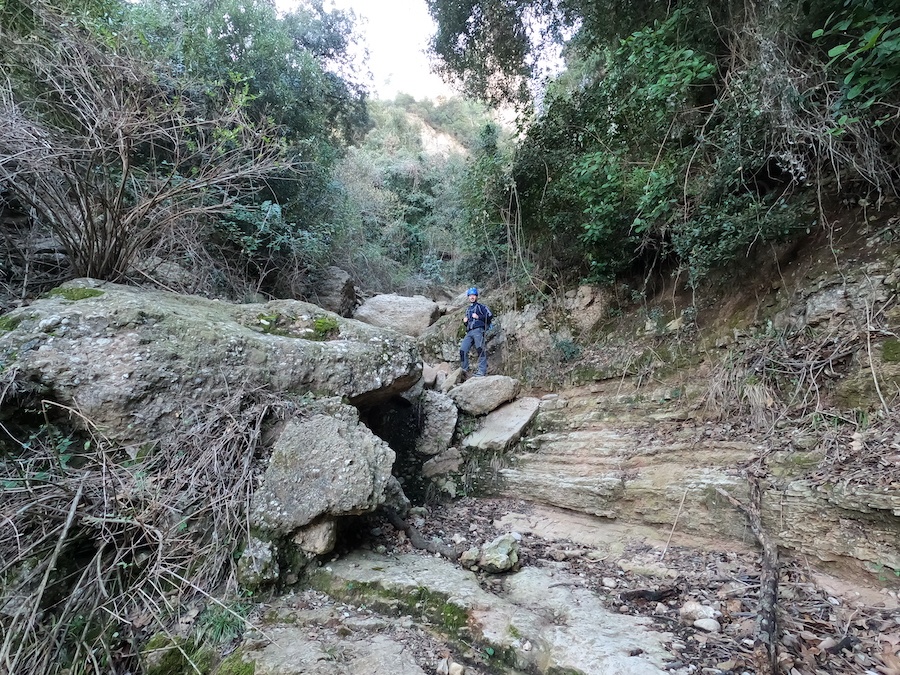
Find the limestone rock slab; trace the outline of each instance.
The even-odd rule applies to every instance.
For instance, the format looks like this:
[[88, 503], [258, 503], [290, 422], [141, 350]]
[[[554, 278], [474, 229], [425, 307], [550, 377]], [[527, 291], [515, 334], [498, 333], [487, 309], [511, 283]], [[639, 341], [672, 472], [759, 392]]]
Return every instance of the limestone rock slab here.
[[250, 526], [266, 531], [273, 537], [286, 535], [326, 514], [332, 516], [359, 514], [371, 511], [384, 502], [395, 454], [388, 445], [360, 423], [355, 409], [345, 405], [342, 418], [319, 414], [289, 420], [275, 444], [261, 484], [253, 496], [250, 508]]
[[355, 552], [319, 570], [312, 580], [319, 589], [346, 600], [403, 612], [413, 611], [465, 645], [476, 641], [495, 650], [513, 668], [539, 674], [565, 672], [590, 673], [594, 675], [661, 675], [670, 656], [663, 645], [672, 635], [653, 631], [647, 619], [609, 612], [591, 591], [580, 587], [576, 577], [565, 571], [529, 568], [505, 577], [502, 591], [495, 593], [484, 590], [475, 575], [447, 560], [413, 554], [382, 556], [369, 552]]
[[444, 394], [430, 390], [425, 390], [420, 400], [422, 419], [422, 425], [419, 435], [416, 440], [416, 450], [421, 454], [431, 456], [439, 454], [449, 449], [458, 418], [458, 410], [452, 398]]
[[110, 439], [123, 444], [153, 442], [175, 429], [184, 429], [202, 418], [207, 408], [247, 390], [262, 389], [277, 395], [343, 396], [358, 404], [388, 397], [413, 385], [421, 375], [421, 359], [414, 339], [340, 317], [308, 303], [284, 300], [242, 305], [82, 279], [64, 285], [60, 295], [42, 299], [5, 315], [13, 330], [0, 331], [0, 362], [40, 388], [39, 394], [79, 411]]
[[384, 635], [373, 635], [362, 638], [347, 637], [329, 644], [310, 637], [308, 627], [283, 625], [267, 629], [266, 635], [273, 637], [273, 642], [259, 650], [246, 653], [242, 661], [254, 663], [254, 675], [371, 675], [375, 674], [408, 675], [425, 675], [405, 646]]
[[523, 432], [535, 417], [540, 405], [540, 400], [536, 398], [526, 397], [504, 405], [488, 414], [483, 420], [480, 428], [465, 438], [463, 443], [465, 447], [483, 450], [505, 450], [520, 439]]
[[426, 461], [422, 467], [422, 473], [424, 477], [429, 478], [458, 471], [462, 463], [462, 453], [456, 448], [452, 447]]

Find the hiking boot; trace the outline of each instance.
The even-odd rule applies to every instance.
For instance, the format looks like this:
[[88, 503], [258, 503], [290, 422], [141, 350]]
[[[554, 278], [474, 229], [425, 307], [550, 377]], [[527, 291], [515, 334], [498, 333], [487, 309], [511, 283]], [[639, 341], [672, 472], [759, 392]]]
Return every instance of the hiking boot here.
[[477, 377], [483, 377], [487, 374], [483, 373], [477, 372], [472, 376]]

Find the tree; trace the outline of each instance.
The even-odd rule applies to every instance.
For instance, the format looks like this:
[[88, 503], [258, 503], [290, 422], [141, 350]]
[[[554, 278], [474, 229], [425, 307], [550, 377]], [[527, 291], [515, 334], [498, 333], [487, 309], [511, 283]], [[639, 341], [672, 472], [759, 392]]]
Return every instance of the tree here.
[[460, 82], [466, 94], [493, 103], [529, 104], [531, 97], [530, 84], [540, 75], [547, 48], [561, 44], [577, 30], [594, 41], [607, 44], [686, 2], [657, 3], [652, 0], [639, 0], [625, 3], [620, 0], [426, 0], [430, 12], [438, 28], [429, 48], [438, 72], [447, 79]]
[[332, 173], [347, 144], [358, 140], [368, 124], [366, 91], [359, 82], [351, 58], [351, 47], [355, 39], [353, 13], [324, 8], [320, 0], [304, 2], [293, 12], [280, 16], [271, 0], [144, 0], [131, 6], [130, 22], [144, 47], [145, 58], [154, 59], [198, 82], [197, 86], [213, 91], [238, 84], [247, 90], [242, 104], [249, 119], [276, 126], [287, 154], [301, 170], [272, 174], [257, 194], [237, 205], [233, 212], [214, 222], [213, 243], [217, 257], [235, 261], [244, 275], [255, 280], [258, 290], [275, 295], [293, 295], [301, 291], [306, 272], [328, 259], [338, 223], [341, 194]]

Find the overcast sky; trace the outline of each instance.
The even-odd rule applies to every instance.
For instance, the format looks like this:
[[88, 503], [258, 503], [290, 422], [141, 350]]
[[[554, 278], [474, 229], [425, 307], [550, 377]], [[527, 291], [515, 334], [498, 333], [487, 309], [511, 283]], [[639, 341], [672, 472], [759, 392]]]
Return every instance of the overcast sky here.
[[[428, 13], [425, 0], [331, 0], [337, 8], [354, 10], [359, 18], [359, 30], [369, 51], [369, 67], [373, 76], [371, 91], [376, 98], [393, 99], [398, 92], [408, 93], [418, 99], [452, 95], [452, 91], [435, 75], [430, 74], [425, 50], [428, 42], [434, 31], [434, 25]], [[297, 5], [300, 0], [275, 0], [280, 10], [289, 10]]]

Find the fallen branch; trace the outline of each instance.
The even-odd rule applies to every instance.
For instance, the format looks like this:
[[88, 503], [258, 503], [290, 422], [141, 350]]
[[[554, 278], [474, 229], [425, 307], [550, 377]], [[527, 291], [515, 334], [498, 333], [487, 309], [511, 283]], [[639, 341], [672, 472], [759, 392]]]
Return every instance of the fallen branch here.
[[677, 596], [682, 591], [677, 587], [670, 587], [658, 590], [639, 589], [624, 591], [620, 594], [620, 598], [624, 601], [638, 599], [644, 600], [650, 602], [659, 602]]
[[762, 492], [758, 476], [750, 474], [748, 478], [750, 489], [750, 503], [746, 506], [721, 488], [716, 488], [717, 492], [747, 516], [751, 530], [762, 547], [759, 608], [757, 622], [757, 636], [754, 651], [759, 675], [774, 675], [778, 672], [776, 643], [777, 637], [777, 624], [776, 611], [778, 588], [778, 567], [777, 546], [769, 537], [763, 528], [761, 517], [761, 506]]
[[443, 544], [426, 539], [417, 529], [403, 519], [391, 508], [384, 507], [381, 509], [390, 523], [396, 530], [405, 532], [410, 542], [414, 548], [440, 555], [450, 560], [457, 561], [462, 554], [454, 548]]

